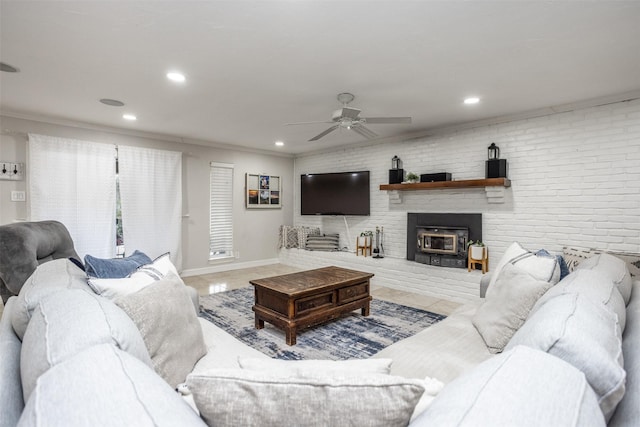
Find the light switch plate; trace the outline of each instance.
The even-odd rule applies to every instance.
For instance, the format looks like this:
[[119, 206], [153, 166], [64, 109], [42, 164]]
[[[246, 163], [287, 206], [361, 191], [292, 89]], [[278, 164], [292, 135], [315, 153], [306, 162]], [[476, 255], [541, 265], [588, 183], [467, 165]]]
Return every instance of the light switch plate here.
[[25, 191], [11, 191], [11, 201], [18, 202], [22, 202], [26, 201], [26, 195]]

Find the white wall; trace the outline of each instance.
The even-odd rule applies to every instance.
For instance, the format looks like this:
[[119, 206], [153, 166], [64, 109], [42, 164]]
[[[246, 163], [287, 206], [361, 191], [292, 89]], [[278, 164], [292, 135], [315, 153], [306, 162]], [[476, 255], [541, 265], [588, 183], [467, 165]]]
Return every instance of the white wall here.
[[[415, 140], [348, 148], [298, 157], [295, 162], [294, 224], [320, 226], [323, 232], [339, 232], [345, 237], [343, 218], [301, 216], [299, 208], [299, 174], [356, 170], [371, 170], [371, 216], [347, 218], [353, 238], [363, 230], [384, 225], [387, 257], [395, 259], [391, 268], [367, 264], [369, 271], [376, 272], [380, 284], [456, 300], [469, 300], [477, 297], [477, 273], [453, 269], [443, 272], [434, 267], [401, 261], [406, 255], [406, 212], [478, 212], [483, 214], [483, 239], [490, 249], [490, 267], [495, 266], [508, 245], [514, 240], [531, 249], [544, 247], [553, 252], [560, 252], [565, 245], [640, 253], [640, 99], [563, 113], [460, 131]], [[456, 180], [484, 178], [487, 146], [494, 141], [500, 148], [502, 158], [508, 159], [511, 187], [505, 191], [505, 204], [489, 204], [484, 189], [428, 190], [402, 192], [401, 204], [390, 204], [387, 192], [379, 190], [379, 185], [387, 182], [392, 157], [397, 154], [404, 162], [405, 171], [420, 173], [448, 171]], [[335, 262], [335, 258], [318, 255], [309, 258], [299, 250], [280, 254], [283, 261], [308, 267]], [[348, 260], [364, 261], [349, 254], [341, 254]], [[451, 286], [454, 279], [464, 284], [461, 288]]]
[[[291, 157], [212, 147], [194, 144], [173, 142], [141, 136], [134, 136], [118, 130], [95, 130], [88, 126], [74, 127], [0, 116], [0, 160], [14, 161], [26, 163], [27, 132], [91, 141], [178, 151], [183, 152], [183, 213], [190, 217], [183, 219], [183, 264], [186, 274], [205, 272], [209, 270], [231, 268], [268, 262], [272, 262], [278, 258], [277, 246], [279, 225], [292, 223], [293, 201], [292, 193], [293, 179], [293, 161]], [[211, 264], [208, 260], [209, 216], [209, 165], [211, 161], [235, 164], [234, 181], [234, 245], [240, 256], [229, 264]], [[244, 203], [245, 173], [264, 173], [281, 176], [283, 180], [282, 209], [246, 210]], [[0, 225], [28, 218], [25, 202], [10, 202], [10, 190], [26, 190], [26, 181], [0, 181]], [[28, 174], [29, 164], [26, 168]]]

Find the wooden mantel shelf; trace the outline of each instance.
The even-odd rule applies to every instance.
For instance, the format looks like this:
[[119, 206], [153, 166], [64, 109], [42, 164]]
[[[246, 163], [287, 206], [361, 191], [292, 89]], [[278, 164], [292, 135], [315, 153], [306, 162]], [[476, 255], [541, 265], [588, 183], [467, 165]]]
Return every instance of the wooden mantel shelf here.
[[487, 179], [481, 179], [463, 180], [451, 181], [429, 182], [410, 183], [398, 184], [380, 184], [380, 190], [392, 191], [440, 189], [447, 188], [462, 188], [485, 187], [510, 187], [511, 183], [509, 179], [505, 178], [491, 178]]

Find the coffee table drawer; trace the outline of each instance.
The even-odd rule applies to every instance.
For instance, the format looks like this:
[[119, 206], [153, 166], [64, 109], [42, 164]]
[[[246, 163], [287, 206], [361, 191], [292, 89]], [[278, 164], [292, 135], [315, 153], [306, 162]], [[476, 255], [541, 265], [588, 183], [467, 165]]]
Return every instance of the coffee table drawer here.
[[338, 304], [341, 304], [353, 301], [369, 295], [369, 284], [366, 282], [364, 282], [359, 284], [339, 289], [338, 290]]
[[322, 308], [329, 307], [334, 305], [334, 292], [327, 292], [322, 294], [321, 294], [299, 299], [295, 301], [295, 317], [298, 317], [312, 311]]

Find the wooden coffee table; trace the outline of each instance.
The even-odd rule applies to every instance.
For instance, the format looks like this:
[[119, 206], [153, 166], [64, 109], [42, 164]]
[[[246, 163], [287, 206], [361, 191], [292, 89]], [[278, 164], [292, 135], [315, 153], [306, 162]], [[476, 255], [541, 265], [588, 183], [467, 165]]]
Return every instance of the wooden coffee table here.
[[326, 322], [359, 308], [363, 316], [368, 316], [370, 309], [370, 279], [374, 274], [332, 266], [323, 268], [249, 281], [255, 287], [255, 304], [252, 308], [255, 313], [255, 327], [262, 330], [265, 321], [285, 331], [287, 345], [295, 345], [297, 331], [310, 326]]

